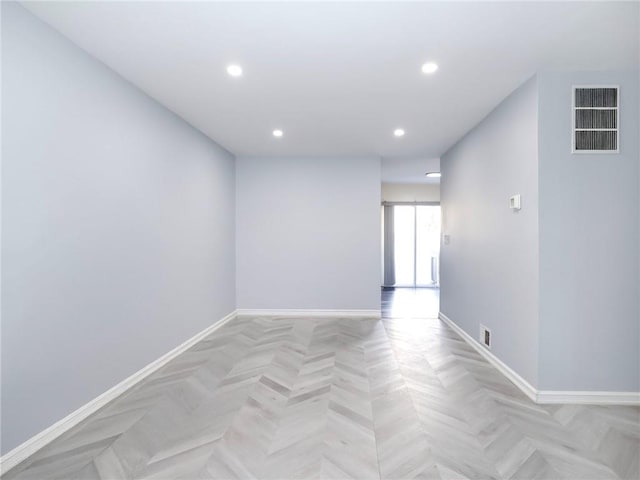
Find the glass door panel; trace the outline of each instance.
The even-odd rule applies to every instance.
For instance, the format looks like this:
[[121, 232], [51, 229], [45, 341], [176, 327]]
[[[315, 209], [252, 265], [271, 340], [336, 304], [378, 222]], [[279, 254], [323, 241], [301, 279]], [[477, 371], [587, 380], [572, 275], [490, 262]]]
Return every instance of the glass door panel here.
[[396, 286], [415, 286], [415, 211], [413, 206], [396, 205], [394, 208], [394, 251], [395, 273]]
[[416, 271], [415, 280], [416, 286], [433, 286], [439, 284], [439, 263], [441, 211], [439, 206], [434, 206], [416, 205], [416, 260], [415, 267]]

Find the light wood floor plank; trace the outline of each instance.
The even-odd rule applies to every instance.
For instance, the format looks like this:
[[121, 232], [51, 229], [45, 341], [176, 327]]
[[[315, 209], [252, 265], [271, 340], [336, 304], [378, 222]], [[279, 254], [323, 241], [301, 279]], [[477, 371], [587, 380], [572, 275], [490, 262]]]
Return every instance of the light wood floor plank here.
[[414, 478], [439, 479], [636, 479], [640, 477], [640, 407], [556, 405], [544, 406], [534, 404], [448, 327], [435, 319], [390, 318], [380, 319], [348, 319], [240, 317], [206, 338], [119, 399], [110, 404], [9, 472], [5, 479], [211, 479], [215, 478], [266, 479], [403, 479]]

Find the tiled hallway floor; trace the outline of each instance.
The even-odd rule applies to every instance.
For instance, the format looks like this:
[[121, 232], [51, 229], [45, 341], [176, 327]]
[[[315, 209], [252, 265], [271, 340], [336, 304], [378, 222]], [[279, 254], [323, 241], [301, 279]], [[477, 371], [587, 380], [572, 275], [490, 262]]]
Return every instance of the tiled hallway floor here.
[[382, 291], [382, 316], [386, 318], [437, 318], [439, 311], [439, 288], [396, 288]]

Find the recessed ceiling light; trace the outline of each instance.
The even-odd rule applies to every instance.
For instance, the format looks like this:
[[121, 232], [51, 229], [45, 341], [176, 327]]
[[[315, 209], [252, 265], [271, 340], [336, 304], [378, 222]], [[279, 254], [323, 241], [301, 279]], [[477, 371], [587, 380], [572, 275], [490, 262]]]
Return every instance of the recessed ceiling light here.
[[283, 131], [279, 129], [277, 129], [272, 132], [274, 137], [278, 137], [279, 138], [283, 136]]
[[426, 176], [430, 178], [441, 178], [441, 172], [430, 172], [426, 173]]
[[234, 64], [227, 66], [227, 73], [233, 77], [237, 77], [242, 76], [243, 70], [242, 72], [242, 68], [238, 65]]
[[426, 62], [422, 67], [422, 72], [426, 74], [431, 74], [437, 71], [438, 70], [438, 66], [436, 63], [432, 62]]
[[393, 131], [395, 137], [401, 137], [405, 135], [405, 131], [403, 129], [399, 128]]

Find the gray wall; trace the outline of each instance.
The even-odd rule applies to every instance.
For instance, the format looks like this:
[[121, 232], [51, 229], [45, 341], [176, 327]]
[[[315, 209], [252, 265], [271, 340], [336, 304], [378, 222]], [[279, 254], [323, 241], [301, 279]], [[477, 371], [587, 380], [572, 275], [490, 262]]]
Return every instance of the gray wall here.
[[15, 4], [2, 2], [2, 159], [2, 452], [10, 450], [235, 309], [234, 185], [234, 161], [231, 155]]
[[376, 158], [239, 158], [237, 162], [236, 192], [237, 220], [237, 294], [238, 308], [279, 309], [380, 309], [380, 160]]
[[[522, 86], [507, 98], [479, 124], [441, 158], [441, 202], [443, 213], [443, 234], [450, 234], [450, 244], [441, 246], [441, 311], [473, 337], [478, 339], [480, 322], [492, 330], [492, 352], [533, 385], [537, 385], [538, 346], [538, 95], [535, 77]], [[509, 196], [518, 193], [522, 195], [522, 210], [516, 213], [509, 210]]]
[[[639, 122], [638, 71], [632, 72], [596, 72], [590, 73], [544, 72], [539, 75], [540, 113], [540, 334], [540, 362], [539, 387], [546, 390], [640, 391], [640, 314], [638, 304], [639, 207], [638, 180], [639, 149], [638, 144]], [[571, 154], [571, 87], [575, 84], [619, 84], [621, 100], [620, 121], [621, 137], [619, 154]]]
[[[639, 114], [638, 71], [622, 72], [541, 72], [498, 106], [482, 123], [442, 157], [441, 201], [443, 208], [443, 232], [451, 235], [451, 245], [443, 246], [441, 266], [441, 311], [476, 338], [480, 321], [493, 330], [493, 353], [540, 390], [577, 391], [640, 391], [640, 282]], [[620, 154], [571, 154], [571, 86], [583, 84], [617, 84], [621, 87]], [[514, 193], [523, 194], [523, 210], [513, 215], [506, 207], [508, 196]]]

